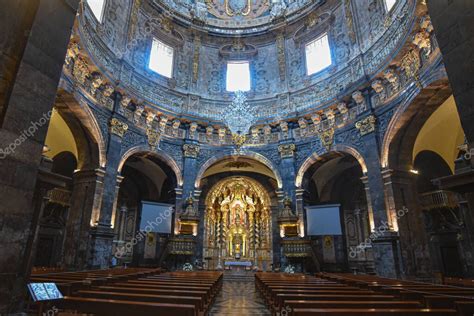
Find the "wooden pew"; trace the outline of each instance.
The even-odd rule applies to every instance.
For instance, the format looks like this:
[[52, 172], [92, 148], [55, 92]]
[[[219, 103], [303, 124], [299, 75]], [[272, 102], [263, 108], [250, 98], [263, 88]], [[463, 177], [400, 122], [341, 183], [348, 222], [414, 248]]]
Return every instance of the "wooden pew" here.
[[55, 302], [56, 307], [62, 310], [71, 310], [94, 314], [98, 316], [105, 315], [125, 316], [138, 315], [148, 315], [173, 316], [179, 315], [186, 316], [192, 316], [196, 315], [195, 307], [193, 305], [177, 304], [154, 303], [148, 302], [139, 302], [118, 300], [77, 297], [66, 297], [62, 300]]
[[293, 310], [292, 309], [291, 314], [295, 316], [326, 315], [327, 316], [364, 316], [368, 315], [373, 316], [384, 316], [388, 315], [395, 316], [417, 316], [421, 315], [438, 316], [443, 316], [456, 315], [456, 310], [452, 309], [438, 309], [434, 310], [430, 309], [381, 309], [383, 308], [377, 309], [370, 308], [364, 309], [355, 309], [333, 308], [322, 308], [318, 309], [314, 308], [297, 308]]

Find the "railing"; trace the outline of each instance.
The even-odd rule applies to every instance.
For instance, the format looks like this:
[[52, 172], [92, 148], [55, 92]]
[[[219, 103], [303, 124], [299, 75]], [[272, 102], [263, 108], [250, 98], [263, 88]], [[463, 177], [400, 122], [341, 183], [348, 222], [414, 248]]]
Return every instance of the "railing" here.
[[449, 208], [454, 208], [458, 207], [458, 203], [454, 192], [441, 190], [436, 191], [424, 193], [420, 195], [420, 201], [423, 208], [428, 210], [438, 208], [448, 207]]
[[283, 252], [284, 256], [289, 257], [310, 257], [311, 255], [311, 248], [310, 241], [308, 240], [283, 240], [282, 242]]
[[193, 255], [195, 252], [195, 248], [196, 242], [194, 239], [188, 238], [173, 237], [168, 241], [168, 245], [167, 249], [169, 254], [178, 255]]

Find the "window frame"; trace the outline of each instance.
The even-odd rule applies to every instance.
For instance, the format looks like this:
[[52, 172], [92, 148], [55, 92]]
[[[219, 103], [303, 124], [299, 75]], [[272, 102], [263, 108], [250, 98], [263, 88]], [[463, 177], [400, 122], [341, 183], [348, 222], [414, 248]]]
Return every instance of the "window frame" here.
[[[331, 42], [329, 34], [330, 33], [326, 31], [319, 34], [311, 39], [307, 41], [306, 41], [302, 48], [304, 57], [305, 72], [306, 76], [311, 77], [321, 73], [327, 70], [333, 66], [334, 66], [334, 58], [333, 53], [331, 49]], [[323, 38], [323, 37], [327, 37], [328, 47], [329, 51], [329, 55], [331, 63], [325, 67], [317, 71], [310, 74], [309, 72], [308, 65], [307, 46]]]
[[87, 0], [85, 1], [88, 7], [88, 8], [96, 20], [99, 24], [102, 24], [104, 19], [106, 4], [107, 6], [107, 0], [103, 0], [103, 3], [101, 8], [100, 17], [97, 17], [89, 3], [89, 0]]
[[240, 90], [235, 90], [235, 91], [228, 90], [228, 80], [229, 64], [247, 64], [248, 66], [249, 90], [241, 90], [239, 91], [248, 92], [252, 90], [252, 80], [251, 61], [249, 60], [227, 60], [225, 66], [225, 91], [228, 93], [234, 93], [238, 91]]
[[[155, 74], [167, 79], [171, 79], [174, 77], [175, 67], [175, 56], [176, 48], [160, 38], [156, 36], [152, 36], [151, 39], [148, 51], [149, 52], [149, 56], [148, 60], [147, 69], [154, 74]], [[159, 72], [155, 69], [152, 69], [150, 66], [152, 55], [153, 44], [155, 41], [159, 42], [159, 43], [172, 49], [171, 66], [171, 70], [169, 78], [167, 75], [166, 75]]]

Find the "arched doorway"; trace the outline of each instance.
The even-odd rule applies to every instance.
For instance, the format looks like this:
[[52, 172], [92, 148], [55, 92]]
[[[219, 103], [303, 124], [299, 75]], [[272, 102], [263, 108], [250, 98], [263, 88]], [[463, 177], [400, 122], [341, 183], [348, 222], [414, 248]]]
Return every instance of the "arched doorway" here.
[[[142, 219], [143, 203], [154, 203], [171, 207], [176, 204], [176, 188], [178, 188], [178, 176], [171, 167], [175, 165], [175, 161], [170, 161], [164, 156], [154, 152], [139, 150], [130, 155], [125, 157], [120, 169], [120, 174], [123, 178], [120, 185], [118, 197], [116, 214], [114, 220], [115, 237], [113, 254], [120, 253], [119, 263], [131, 264], [138, 266], [145, 266], [149, 265], [158, 266], [163, 263], [167, 239], [170, 234], [152, 232], [148, 233], [146, 238], [136, 238], [140, 235], [140, 224]], [[170, 217], [169, 221], [173, 223], [174, 219]]]
[[270, 205], [270, 199], [264, 187], [253, 178], [241, 176], [231, 176], [220, 181], [213, 186], [206, 198], [206, 210], [204, 220], [204, 245], [203, 254], [209, 265], [219, 269], [233, 261], [237, 260], [248, 263], [248, 267], [258, 267], [264, 270], [272, 263], [272, 225]]
[[364, 272], [373, 272], [373, 254], [370, 246], [362, 247], [370, 234], [371, 220], [371, 214], [367, 202], [365, 185], [363, 181], [365, 175], [360, 161], [361, 157], [357, 155], [358, 160], [351, 154], [341, 151], [336, 152], [330, 152], [313, 159], [312, 163], [300, 170], [301, 182], [300, 189], [304, 190], [303, 203], [303, 208], [321, 207], [327, 205], [333, 205], [338, 206], [340, 214], [342, 235], [318, 236], [307, 236], [311, 241], [311, 245], [317, 257], [321, 270], [326, 271], [343, 271], [349, 268]]

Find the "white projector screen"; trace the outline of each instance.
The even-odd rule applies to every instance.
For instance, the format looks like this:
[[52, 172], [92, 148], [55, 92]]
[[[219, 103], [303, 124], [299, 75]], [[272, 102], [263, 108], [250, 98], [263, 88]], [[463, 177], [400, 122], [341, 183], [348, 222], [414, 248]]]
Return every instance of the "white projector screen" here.
[[147, 201], [141, 201], [142, 206], [140, 226], [140, 231], [151, 232], [158, 233], [171, 234], [172, 219], [173, 211], [173, 205], [169, 204], [159, 203]]
[[306, 207], [307, 233], [308, 236], [335, 235], [342, 235], [342, 232], [340, 218], [340, 204], [332, 204], [330, 205], [320, 205], [310, 206]]

